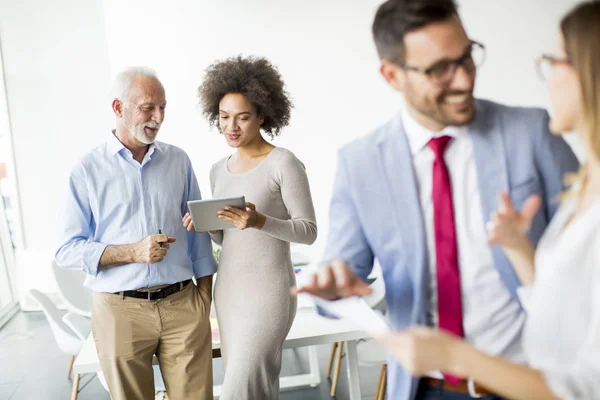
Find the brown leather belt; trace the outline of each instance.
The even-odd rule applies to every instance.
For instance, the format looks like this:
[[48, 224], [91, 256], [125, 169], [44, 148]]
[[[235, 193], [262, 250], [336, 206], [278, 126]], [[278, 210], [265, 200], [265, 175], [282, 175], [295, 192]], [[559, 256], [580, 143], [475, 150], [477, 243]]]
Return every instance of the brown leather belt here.
[[[428, 377], [424, 377], [419, 381], [423, 384], [429, 387], [440, 388], [446, 391], [468, 394], [472, 395], [469, 389], [467, 380], [462, 380], [457, 385], [453, 385], [448, 382], [444, 380], [437, 379]], [[495, 394], [484, 388], [476, 384], [473, 384], [474, 388], [474, 393], [480, 396], [484, 396], [495, 395]]]

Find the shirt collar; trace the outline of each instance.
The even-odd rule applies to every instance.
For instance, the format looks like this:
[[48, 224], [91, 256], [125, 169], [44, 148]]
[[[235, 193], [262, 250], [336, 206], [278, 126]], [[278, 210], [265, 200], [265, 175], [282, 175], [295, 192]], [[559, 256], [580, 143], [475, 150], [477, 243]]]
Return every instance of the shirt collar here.
[[413, 156], [420, 152], [424, 148], [425, 148], [430, 140], [437, 137], [446, 136], [450, 136], [454, 138], [466, 132], [466, 126], [448, 126], [440, 131], [432, 131], [424, 127], [411, 116], [405, 104], [402, 108], [402, 117], [403, 125], [409, 144], [411, 152]]
[[[123, 149], [126, 148], [115, 135], [115, 130], [112, 130], [107, 140], [107, 144], [110, 155], [114, 155], [118, 153]], [[150, 145], [148, 151], [149, 156], [153, 154], [155, 149], [160, 151], [162, 154], [163, 148], [159, 141], [156, 141]]]
[[121, 151], [121, 150], [125, 148], [125, 147], [119, 140], [116, 136], [115, 134], [115, 130], [112, 130], [107, 140], [107, 147], [110, 154], [110, 155], [114, 155]]

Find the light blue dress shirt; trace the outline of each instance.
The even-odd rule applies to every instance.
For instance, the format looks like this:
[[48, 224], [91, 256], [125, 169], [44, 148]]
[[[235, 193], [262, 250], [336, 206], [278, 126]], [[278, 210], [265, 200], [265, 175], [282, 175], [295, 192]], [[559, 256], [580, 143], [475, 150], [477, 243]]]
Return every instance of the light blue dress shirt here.
[[[132, 154], [112, 133], [107, 141], [85, 155], [70, 173], [69, 188], [61, 223], [60, 244], [55, 256], [57, 264], [62, 267], [83, 270], [87, 275], [84, 285], [97, 292], [117, 292], [173, 283], [212, 274], [217, 270], [209, 235], [186, 231], [182, 224], [182, 216], [188, 211], [187, 200], [200, 200], [201, 194], [190, 160], [184, 151], [174, 146], [159, 142], [151, 145], [141, 164], [134, 160]], [[151, 234], [158, 234], [160, 229], [163, 234], [176, 238], [162, 262], [151, 264], [134, 263], [106, 269], [98, 269], [99, 261], [107, 245], [131, 244], [139, 241]]]

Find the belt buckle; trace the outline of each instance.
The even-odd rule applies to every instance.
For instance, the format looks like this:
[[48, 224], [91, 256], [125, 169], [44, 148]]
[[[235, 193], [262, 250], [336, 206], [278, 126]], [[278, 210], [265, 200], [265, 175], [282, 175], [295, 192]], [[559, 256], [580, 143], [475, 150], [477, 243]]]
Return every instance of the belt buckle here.
[[154, 300], [151, 299], [151, 294], [153, 293], [157, 293], [161, 291], [163, 289], [157, 289], [159, 290], [151, 291], [146, 292], [148, 293], [147, 298], [148, 301], [156, 301], [154, 302], [162, 300], [161, 298]]
[[484, 396], [483, 395], [477, 392], [475, 387], [475, 383], [473, 379], [471, 378], [470, 377], [467, 381], [467, 386], [469, 395], [473, 398], [481, 398]]

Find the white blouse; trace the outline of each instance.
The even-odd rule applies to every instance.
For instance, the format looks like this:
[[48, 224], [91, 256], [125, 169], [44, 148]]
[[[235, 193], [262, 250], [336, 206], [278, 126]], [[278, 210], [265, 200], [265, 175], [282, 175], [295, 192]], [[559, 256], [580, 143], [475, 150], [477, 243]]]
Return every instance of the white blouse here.
[[548, 385], [558, 398], [570, 400], [581, 399], [591, 400], [600, 398], [600, 201], [565, 225], [575, 210], [575, 201], [563, 205], [553, 219], [538, 246], [535, 258], [535, 280], [533, 286], [518, 289], [528, 315], [524, 332], [524, 347], [530, 366], [541, 371]]

